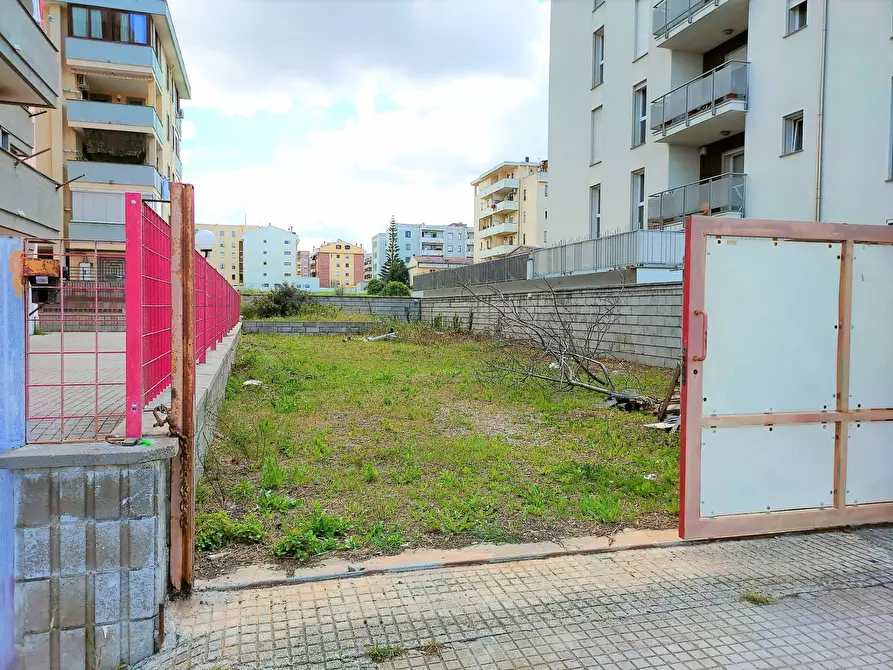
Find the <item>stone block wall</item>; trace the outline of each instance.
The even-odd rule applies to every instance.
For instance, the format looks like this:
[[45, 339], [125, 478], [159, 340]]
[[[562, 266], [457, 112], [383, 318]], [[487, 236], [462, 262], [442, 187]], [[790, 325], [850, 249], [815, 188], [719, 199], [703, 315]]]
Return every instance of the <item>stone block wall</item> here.
[[375, 326], [375, 322], [317, 322], [285, 321], [242, 321], [242, 332], [253, 334], [307, 335], [358, 334], [365, 333]]
[[41, 668], [117, 668], [119, 663], [132, 664], [152, 655], [159, 630], [158, 603], [163, 601], [167, 583], [167, 540], [169, 460], [165, 459], [131, 465], [20, 469], [13, 471], [16, 529], [15, 565], [16, 577], [15, 592], [17, 667], [29, 670]]
[[[574, 314], [573, 323], [582, 332], [593, 320], [593, 314], [597, 314], [609, 304], [614, 304], [611, 321], [603, 340], [604, 346], [623, 359], [652, 366], [673, 367], [681, 358], [682, 316], [682, 285], [677, 283], [601, 287], [560, 291], [556, 292], [565, 308]], [[422, 298], [421, 314], [422, 320], [432, 324], [439, 316], [443, 328], [450, 328], [455, 317], [462, 328], [468, 328], [470, 322], [475, 332], [498, 332], [502, 327], [498, 312], [486, 302], [494, 298], [478, 299], [471, 296]], [[554, 320], [554, 306], [550, 294], [540, 289], [531, 291], [506, 294], [507, 298], [520, 306], [536, 320]]]
[[[420, 316], [421, 302], [419, 298], [404, 297], [384, 298], [359, 297], [351, 296], [333, 296], [321, 295], [314, 296], [314, 300], [320, 304], [342, 309], [345, 313], [367, 314], [374, 319], [390, 318], [402, 321], [411, 320], [418, 320]], [[241, 296], [243, 305], [249, 304], [260, 296], [253, 294]]]

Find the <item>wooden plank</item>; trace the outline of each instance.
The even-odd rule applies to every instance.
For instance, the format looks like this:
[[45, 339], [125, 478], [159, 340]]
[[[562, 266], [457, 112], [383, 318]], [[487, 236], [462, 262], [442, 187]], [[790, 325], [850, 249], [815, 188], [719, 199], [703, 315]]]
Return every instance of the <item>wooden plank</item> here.
[[[852, 316], [853, 264], [854, 246], [853, 241], [846, 241], [841, 247], [841, 256], [838, 335], [836, 404], [838, 412], [846, 414], [849, 409], [851, 330]], [[835, 428], [834, 485], [834, 504], [837, 509], [843, 509], [846, 504], [846, 469], [847, 459], [848, 425], [845, 420], [838, 421]]]
[[786, 425], [808, 423], [830, 423], [844, 421], [884, 421], [893, 420], [893, 409], [872, 409], [868, 410], [826, 411], [788, 413], [768, 413], [758, 414], [706, 416], [701, 418], [700, 422], [701, 428], [710, 428], [761, 425]]
[[682, 370], [682, 366], [681, 363], [676, 366], [671, 384], [669, 386], [665, 397], [660, 406], [657, 416], [658, 422], [663, 422], [665, 417], [670, 403], [675, 396], [676, 388], [679, 382]]

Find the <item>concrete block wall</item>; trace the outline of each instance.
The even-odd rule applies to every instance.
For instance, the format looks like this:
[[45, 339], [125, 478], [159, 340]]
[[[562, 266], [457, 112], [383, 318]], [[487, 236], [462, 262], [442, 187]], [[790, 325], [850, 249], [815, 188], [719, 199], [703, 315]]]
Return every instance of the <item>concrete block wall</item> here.
[[285, 321], [242, 321], [243, 332], [253, 334], [307, 335], [358, 334], [366, 333], [377, 324], [373, 322], [317, 322]]
[[[682, 315], [682, 285], [678, 283], [661, 284], [629, 285], [558, 291], [564, 309], [570, 314], [574, 314], [574, 323], [581, 333], [610, 305], [614, 305], [603, 340], [603, 346], [622, 359], [653, 366], [673, 367], [681, 359]], [[463, 328], [468, 328], [470, 314], [473, 331], [495, 333], [503, 329], [498, 312], [486, 301], [493, 300], [492, 296], [478, 299], [470, 296], [422, 298], [421, 319], [431, 324], [440, 315], [443, 328], [450, 328], [455, 316]], [[550, 293], [541, 290], [507, 294], [507, 298], [520, 306], [536, 320], [554, 320], [554, 306]]]
[[[411, 320], [419, 320], [421, 299], [408, 297], [383, 298], [341, 296], [314, 296], [314, 300], [320, 304], [342, 309], [345, 312], [355, 314], [368, 314], [374, 318], [390, 318], [402, 321]], [[243, 305], [248, 304], [261, 296], [253, 295], [242, 295]]]
[[132, 664], [152, 655], [159, 630], [158, 603], [163, 601], [167, 583], [167, 540], [169, 461], [165, 459], [131, 465], [20, 469], [13, 472], [16, 525], [15, 592], [17, 667], [24, 669], [117, 668], [119, 663]]

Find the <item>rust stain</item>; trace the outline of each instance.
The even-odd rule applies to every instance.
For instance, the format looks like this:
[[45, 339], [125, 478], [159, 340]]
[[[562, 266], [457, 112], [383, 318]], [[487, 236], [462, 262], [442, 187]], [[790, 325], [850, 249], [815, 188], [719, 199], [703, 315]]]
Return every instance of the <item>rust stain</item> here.
[[24, 257], [24, 252], [20, 251], [15, 251], [10, 255], [9, 266], [11, 279], [14, 290], [19, 298], [24, 298], [24, 293], [23, 271]]
[[60, 261], [55, 259], [29, 258], [25, 258], [23, 262], [23, 272], [25, 276], [38, 276], [57, 277], [61, 276]]

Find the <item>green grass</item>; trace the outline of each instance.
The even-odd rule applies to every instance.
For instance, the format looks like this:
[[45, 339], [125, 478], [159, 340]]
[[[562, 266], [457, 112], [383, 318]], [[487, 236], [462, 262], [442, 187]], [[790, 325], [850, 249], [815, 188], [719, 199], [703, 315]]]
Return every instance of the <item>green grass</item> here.
[[[228, 510], [237, 519], [252, 514], [263, 524], [265, 549], [278, 556], [303, 559], [332, 550], [394, 553], [405, 546], [455, 546], [477, 542], [508, 542], [597, 532], [608, 523], [661, 528], [673, 523], [678, 510], [678, 435], [643, 428], [654, 417], [602, 407], [603, 397], [586, 391], [561, 392], [532, 383], [518, 385], [497, 381], [481, 373], [481, 362], [491, 354], [491, 342], [455, 334], [435, 335], [417, 325], [403, 324], [400, 340], [371, 343], [337, 338], [250, 335], [242, 338], [218, 420], [219, 437], [209, 450], [198, 513]], [[661, 397], [671, 371], [637, 367], [635, 378], [617, 374], [618, 385]], [[251, 378], [263, 381], [262, 387], [242, 387]]]
[[372, 648], [367, 652], [367, 656], [373, 661], [379, 663], [401, 657], [406, 654], [406, 650], [402, 647], [390, 645], [386, 645], [382, 646], [376, 646]]
[[754, 592], [746, 592], [741, 595], [742, 600], [756, 605], [763, 606], [775, 603], [778, 599], [778, 597], [770, 594], [765, 594]]

